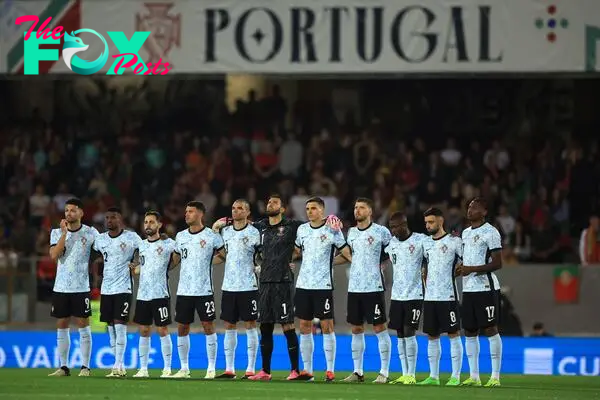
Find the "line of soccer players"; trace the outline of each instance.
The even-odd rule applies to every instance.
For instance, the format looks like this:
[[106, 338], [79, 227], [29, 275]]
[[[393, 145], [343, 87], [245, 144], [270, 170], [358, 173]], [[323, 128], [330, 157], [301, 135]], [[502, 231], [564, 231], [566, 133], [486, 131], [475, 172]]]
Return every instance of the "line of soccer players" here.
[[[88, 376], [91, 349], [89, 279], [89, 260], [92, 250], [101, 255], [102, 273], [100, 320], [109, 324], [110, 341], [116, 361], [107, 377], [121, 377], [127, 375], [123, 365], [133, 284], [131, 272], [140, 273], [134, 320], [140, 327], [139, 351], [141, 367], [134, 377], [148, 377], [148, 358], [152, 325], [156, 326], [160, 336], [164, 367], [161, 377], [189, 378], [190, 326], [197, 314], [205, 332], [208, 366], [205, 378], [236, 379], [235, 360], [238, 321], [244, 322], [247, 336], [248, 365], [242, 379], [270, 380], [274, 326], [280, 323], [286, 339], [292, 369], [288, 380], [314, 381], [312, 320], [319, 318], [323, 334], [323, 345], [327, 366], [325, 381], [335, 381], [336, 336], [334, 332], [333, 265], [350, 263], [346, 321], [351, 325], [354, 372], [343, 381], [363, 383], [364, 323], [370, 324], [377, 335], [381, 366], [374, 383], [415, 384], [415, 371], [418, 349], [415, 334], [423, 317], [423, 330], [428, 336], [428, 353], [430, 376], [418, 384], [439, 386], [440, 334], [447, 333], [451, 342], [452, 375], [447, 385], [480, 386], [479, 367], [479, 331], [489, 337], [492, 362], [492, 375], [486, 386], [499, 386], [502, 343], [497, 328], [500, 283], [493, 272], [502, 267], [500, 233], [486, 221], [486, 202], [479, 197], [470, 202], [467, 213], [471, 226], [465, 229], [460, 239], [444, 232], [442, 211], [432, 208], [423, 214], [429, 236], [411, 232], [404, 214], [396, 213], [390, 217], [389, 229], [372, 222], [373, 202], [365, 198], [356, 199], [354, 210], [357, 225], [349, 230], [346, 239], [341, 231], [341, 222], [334, 216], [325, 217], [324, 201], [316, 196], [306, 201], [307, 223], [284, 218], [285, 205], [278, 195], [268, 198], [266, 220], [249, 223], [250, 205], [245, 199], [233, 202], [231, 218], [219, 219], [210, 230], [203, 225], [204, 205], [196, 201], [188, 203], [185, 210], [186, 230], [179, 232], [174, 240], [161, 237], [161, 217], [156, 211], [147, 212], [144, 218], [145, 241], [133, 232], [124, 230], [120, 210], [111, 207], [106, 214], [107, 233], [102, 233], [81, 223], [82, 205], [78, 199], [68, 200], [60, 228], [52, 230], [50, 256], [59, 263], [52, 302], [52, 315], [57, 318], [57, 343], [61, 366], [51, 376], [68, 376], [69, 322], [73, 316], [79, 327], [82, 364], [79, 376]], [[225, 323], [224, 349], [226, 361], [226, 372], [216, 377], [217, 338], [214, 321], [216, 317], [211, 265], [225, 263], [220, 317]], [[177, 347], [182, 369], [171, 374], [172, 343], [167, 327], [171, 322], [168, 271], [179, 266], [180, 272], [174, 318], [178, 325]], [[388, 256], [393, 267], [392, 299], [387, 325], [381, 257]], [[389, 378], [391, 343], [388, 328], [397, 331], [402, 376], [394, 381]], [[471, 377], [460, 382], [463, 353], [460, 331], [462, 324]], [[460, 305], [455, 280], [463, 276], [463, 299]], [[255, 365], [259, 344], [263, 362], [262, 369], [256, 374]], [[296, 259], [302, 260], [294, 288], [294, 272]], [[300, 319], [300, 343], [295, 330], [294, 318]], [[305, 368], [299, 370], [299, 352]]]

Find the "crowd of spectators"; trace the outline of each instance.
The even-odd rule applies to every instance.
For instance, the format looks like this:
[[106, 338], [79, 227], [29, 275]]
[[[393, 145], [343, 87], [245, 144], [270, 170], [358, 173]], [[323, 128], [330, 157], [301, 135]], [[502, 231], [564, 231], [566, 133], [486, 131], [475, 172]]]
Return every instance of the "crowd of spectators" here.
[[[375, 204], [375, 220], [384, 225], [392, 212], [401, 211], [407, 213], [413, 231], [423, 231], [422, 212], [432, 205], [446, 209], [446, 229], [458, 235], [463, 228], [466, 202], [474, 196], [484, 196], [489, 202], [489, 220], [502, 232], [505, 248], [505, 263], [529, 262], [556, 263], [572, 260], [580, 233], [598, 204], [599, 163], [597, 142], [579, 143], [567, 135], [544, 141], [506, 141], [501, 137], [488, 140], [457, 136], [431, 142], [425, 135], [393, 136], [376, 117], [361, 126], [323, 114], [322, 122], [304, 123], [305, 107], [290, 106], [274, 87], [273, 94], [259, 100], [252, 92], [223, 122], [223, 130], [209, 134], [197, 129], [175, 129], [150, 135], [143, 127], [125, 124], [117, 134], [95, 135], [78, 123], [46, 121], [36, 115], [27, 124], [13, 125], [2, 131], [0, 162], [0, 265], [17, 256], [47, 256], [50, 229], [57, 226], [66, 200], [75, 195], [84, 201], [85, 222], [103, 228], [103, 211], [112, 204], [120, 207], [130, 228], [139, 230], [144, 210], [157, 209], [163, 213], [168, 235], [185, 228], [184, 207], [189, 200], [201, 200], [206, 206], [205, 224], [229, 214], [232, 201], [243, 196], [251, 202], [254, 219], [263, 215], [267, 194], [277, 192], [289, 201], [288, 213], [292, 217], [303, 218], [303, 195], [323, 196], [348, 227], [352, 224], [353, 199], [359, 196], [372, 197]], [[53, 264], [43, 257], [37, 272], [41, 280], [52, 280]], [[594, 233], [589, 245], [596, 249], [600, 241]], [[326, 109], [327, 105], [319, 104], [314, 107]]]

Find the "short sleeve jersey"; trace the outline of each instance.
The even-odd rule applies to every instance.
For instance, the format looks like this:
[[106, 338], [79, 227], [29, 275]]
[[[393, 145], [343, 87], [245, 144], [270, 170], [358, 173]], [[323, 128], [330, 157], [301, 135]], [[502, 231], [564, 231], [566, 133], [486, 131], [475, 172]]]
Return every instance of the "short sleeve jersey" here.
[[181, 257], [181, 267], [177, 295], [186, 296], [207, 296], [215, 294], [212, 281], [212, 258], [215, 252], [223, 248], [223, 241], [220, 235], [205, 227], [197, 233], [191, 233], [189, 229], [179, 232], [176, 236], [176, 251]]
[[176, 242], [169, 238], [164, 240], [160, 239], [152, 241], [144, 240], [140, 246], [139, 253], [140, 272], [137, 299], [145, 301], [170, 297], [168, 286], [168, 269], [172, 254], [175, 250]]
[[[463, 265], [468, 266], [479, 266], [487, 264], [491, 259], [491, 254], [496, 251], [501, 251], [502, 247], [501, 236], [498, 230], [493, 226], [487, 222], [476, 228], [469, 227], [464, 230], [462, 234], [463, 250]], [[500, 289], [499, 281], [495, 273], [491, 272], [490, 273], [480, 274], [472, 273], [463, 277], [463, 292], [478, 292], [496, 290]]]
[[[91, 250], [95, 240], [99, 236], [99, 232], [94, 228], [82, 224], [78, 231], [67, 231], [64, 253], [58, 257], [57, 271], [53, 289], [55, 292], [64, 293], [90, 292], [90, 278], [89, 265]], [[55, 246], [58, 242], [62, 234], [60, 229], [52, 229], [50, 237], [50, 247]]]
[[357, 227], [351, 227], [348, 233], [347, 242], [352, 251], [352, 262], [350, 268], [349, 286], [347, 291], [354, 293], [381, 292], [385, 290], [381, 266], [381, 259], [383, 248], [389, 244], [392, 236], [389, 230], [385, 227], [375, 223], [371, 223], [367, 228], [361, 230]]
[[423, 244], [428, 238], [426, 235], [412, 232], [409, 237], [404, 240], [394, 237], [391, 239], [390, 243], [384, 250], [389, 256], [393, 266], [393, 281], [391, 299], [399, 301], [419, 300], [423, 299], [422, 265], [424, 260], [424, 251]]
[[129, 263], [133, 261], [134, 254], [140, 247], [142, 240], [135, 232], [124, 230], [117, 237], [111, 237], [108, 232], [101, 233], [94, 244], [94, 250], [98, 251], [102, 255], [104, 264], [102, 277], [101, 294], [106, 295], [111, 295], [125, 293], [132, 293], [132, 276], [129, 267]]
[[254, 261], [256, 253], [259, 249], [260, 243], [260, 233], [253, 225], [248, 224], [243, 228], [238, 230], [232, 225], [224, 227], [221, 232], [226, 252], [225, 268], [222, 290], [234, 292], [253, 291], [258, 289], [258, 283], [254, 268]]
[[304, 223], [298, 228], [295, 243], [296, 246], [302, 250], [302, 259], [301, 266], [296, 284], [296, 288], [315, 290], [333, 290], [333, 278], [332, 274], [333, 260], [336, 249], [340, 250], [347, 245], [343, 233], [332, 229], [324, 224], [315, 228], [308, 223]]
[[430, 237], [424, 242], [424, 252], [427, 263], [427, 276], [425, 286], [424, 301], [459, 301], [454, 274], [455, 272], [455, 266], [462, 256], [462, 243], [460, 238], [447, 234], [437, 240]]

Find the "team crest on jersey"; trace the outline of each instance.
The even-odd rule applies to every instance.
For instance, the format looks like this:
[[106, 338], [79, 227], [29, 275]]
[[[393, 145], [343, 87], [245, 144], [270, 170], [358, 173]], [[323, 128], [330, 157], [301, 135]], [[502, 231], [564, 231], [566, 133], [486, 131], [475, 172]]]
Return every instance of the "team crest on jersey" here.
[[326, 238], [327, 240], [327, 235], [324, 234], [323, 233], [320, 237], [321, 242], [325, 242]]
[[81, 240], [82, 245], [85, 246], [87, 242], [87, 239], [84, 237], [82, 237]]
[[206, 242], [205, 240], [201, 240], [200, 243], [201, 248], [205, 248]]
[[372, 245], [375, 239], [371, 236], [369, 236], [367, 240], [370, 246], [371, 245]]
[[157, 250], [156, 249], [158, 255], [161, 255], [163, 251], [163, 248], [162, 247], [158, 247]]
[[121, 250], [124, 251], [125, 251], [127, 246], [125, 242], [121, 242], [120, 245]]
[[244, 237], [242, 240], [242, 241], [244, 245], [247, 245], [248, 241], [249, 241], [248, 237]]
[[413, 254], [415, 249], [415, 247], [412, 243], [409, 247], [409, 250], [410, 254]]
[[446, 252], [448, 248], [445, 244], [441, 247], [442, 252], [445, 253], [446, 253]]
[[474, 243], [476, 243], [479, 239], [480, 238], [479, 235], [476, 235], [473, 239]]
[[283, 236], [284, 232], [284, 228], [285, 227], [281, 226], [278, 228], [279, 234], [278, 232], [278, 236]]

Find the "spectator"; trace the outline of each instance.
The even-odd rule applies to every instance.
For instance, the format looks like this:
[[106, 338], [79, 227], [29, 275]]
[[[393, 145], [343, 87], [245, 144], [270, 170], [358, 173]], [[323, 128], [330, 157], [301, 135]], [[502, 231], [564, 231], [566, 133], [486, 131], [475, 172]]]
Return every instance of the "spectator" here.
[[53, 198], [53, 202], [55, 206], [57, 212], [61, 213], [64, 212], [65, 205], [67, 200], [75, 196], [69, 192], [68, 188], [66, 183], [61, 183], [56, 193]]
[[553, 335], [546, 331], [543, 323], [539, 322], [535, 322], [537, 323], [534, 323], [532, 332], [530, 336], [533, 337], [552, 337]]
[[301, 143], [297, 141], [294, 135], [290, 133], [285, 141], [280, 148], [279, 153], [279, 160], [281, 160], [279, 165], [280, 171], [283, 176], [295, 178], [299, 176], [303, 161], [303, 149]]
[[448, 138], [446, 148], [440, 152], [440, 157], [443, 162], [446, 166], [453, 167], [457, 167], [462, 157], [461, 153], [456, 147], [456, 141], [452, 138]]
[[30, 223], [32, 227], [39, 228], [51, 202], [50, 198], [45, 192], [44, 186], [40, 184], [36, 185], [35, 193], [29, 197], [29, 207]]
[[204, 204], [206, 210], [204, 218], [204, 223], [208, 225], [213, 222], [214, 212], [217, 205], [217, 198], [211, 190], [210, 186], [206, 182], [202, 184], [201, 192], [196, 196], [195, 200], [200, 201]]
[[532, 248], [532, 261], [539, 263], [557, 263], [562, 261], [560, 253], [560, 249], [555, 231], [545, 223], [535, 224], [531, 242]]
[[600, 218], [596, 215], [592, 215], [589, 219], [589, 226], [581, 232], [581, 235], [579, 241], [579, 256], [581, 264], [585, 266], [590, 265], [600, 264]]
[[510, 237], [515, 231], [516, 220], [510, 215], [508, 211], [508, 207], [504, 204], [500, 205], [498, 216], [496, 217], [496, 221], [500, 227], [502, 232], [505, 237]]

